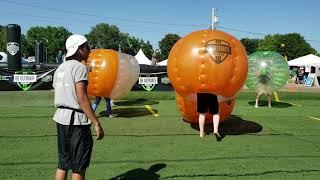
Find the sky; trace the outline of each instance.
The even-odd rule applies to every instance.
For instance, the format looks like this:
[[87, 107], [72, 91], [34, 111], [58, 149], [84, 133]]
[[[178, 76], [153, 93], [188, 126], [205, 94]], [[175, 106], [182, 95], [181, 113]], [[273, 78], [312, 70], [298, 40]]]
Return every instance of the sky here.
[[90, 32], [91, 28], [100, 23], [106, 23], [117, 26], [121, 32], [127, 33], [134, 37], [148, 41], [153, 45], [154, 49], [158, 48], [158, 43], [167, 33], [176, 33], [182, 37], [194, 31], [211, 28], [211, 16], [212, 8], [217, 8], [217, 15], [219, 20], [217, 29], [224, 31], [234, 36], [239, 39], [244, 38], [256, 38], [263, 39], [266, 34], [275, 34], [298, 33], [302, 35], [313, 48], [320, 52], [320, 0], [197, 0], [96, 0], [87, 1], [73, 0], [0, 0], [0, 25], [15, 24], [20, 25], [24, 35], [30, 27], [39, 26], [63, 26], [73, 33], [86, 34]]

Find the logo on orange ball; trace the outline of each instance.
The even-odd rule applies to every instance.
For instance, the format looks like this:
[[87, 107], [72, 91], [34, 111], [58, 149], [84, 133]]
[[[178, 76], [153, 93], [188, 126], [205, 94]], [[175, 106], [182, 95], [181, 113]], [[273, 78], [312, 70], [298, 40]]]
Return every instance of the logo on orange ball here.
[[208, 53], [211, 58], [215, 63], [219, 64], [223, 62], [230, 54], [231, 56], [231, 47], [229, 43], [223, 40], [217, 39], [213, 39], [208, 41], [207, 41], [205, 45], [205, 52]]

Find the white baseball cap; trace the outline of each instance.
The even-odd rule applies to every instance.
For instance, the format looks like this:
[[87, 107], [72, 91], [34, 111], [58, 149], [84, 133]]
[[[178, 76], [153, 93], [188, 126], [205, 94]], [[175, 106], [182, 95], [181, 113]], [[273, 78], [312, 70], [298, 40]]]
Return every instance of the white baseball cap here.
[[67, 39], [65, 44], [67, 52], [66, 57], [69, 57], [75, 54], [78, 49], [80, 45], [81, 45], [88, 41], [87, 40], [84, 36], [78, 34], [74, 34], [72, 35]]

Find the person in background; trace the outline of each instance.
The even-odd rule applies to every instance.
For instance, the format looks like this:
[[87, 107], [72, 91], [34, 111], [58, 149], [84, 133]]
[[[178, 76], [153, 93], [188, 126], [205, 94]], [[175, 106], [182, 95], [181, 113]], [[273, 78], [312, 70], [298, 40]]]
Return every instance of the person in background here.
[[56, 69], [53, 80], [54, 94], [54, 104], [57, 109], [52, 119], [56, 122], [57, 131], [58, 151], [58, 167], [56, 171], [55, 178], [57, 180], [65, 180], [67, 177], [68, 170], [72, 169], [72, 180], [80, 180], [85, 179], [85, 174], [90, 162], [93, 144], [91, 129], [91, 124], [94, 124], [96, 135], [96, 139], [99, 140], [104, 137], [104, 132], [99, 121], [92, 110], [89, 98], [87, 94], [88, 76], [88, 70], [86, 66], [80, 62], [83, 60], [86, 61], [90, 52], [90, 48], [85, 37], [81, 35], [75, 34], [69, 37], [66, 41], [67, 56], [67, 61], [64, 62]]
[[298, 84], [303, 84], [303, 78], [304, 72], [304, 68], [301, 66], [298, 70], [298, 76], [297, 74], [298, 78]]
[[306, 65], [305, 70], [303, 74], [303, 83], [305, 83], [309, 74], [311, 70], [311, 66], [307, 66]]
[[63, 55], [64, 57], [62, 50], [59, 50], [59, 51], [56, 57], [56, 63], [61, 64], [63, 61]]
[[296, 83], [297, 79], [297, 67], [294, 66], [290, 71], [291, 82], [292, 81], [294, 83]]
[[213, 122], [213, 132], [215, 137], [217, 141], [221, 141], [222, 139], [218, 131], [219, 127], [220, 116], [219, 113], [219, 105], [217, 96], [215, 94], [207, 93], [197, 93], [197, 112], [199, 112], [199, 120], [198, 118], [199, 123], [200, 135], [201, 138], [205, 136], [204, 128], [205, 124], [205, 114], [208, 112], [214, 116], [212, 118]]
[[156, 52], [155, 50], [152, 55], [151, 62], [151, 66], [156, 66], [157, 65]]

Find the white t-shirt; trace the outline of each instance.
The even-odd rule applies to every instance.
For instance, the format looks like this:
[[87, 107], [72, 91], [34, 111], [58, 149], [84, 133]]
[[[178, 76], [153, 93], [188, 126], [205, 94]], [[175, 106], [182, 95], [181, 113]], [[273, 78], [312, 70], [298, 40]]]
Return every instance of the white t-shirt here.
[[[62, 63], [56, 70], [54, 74], [53, 82], [54, 92], [54, 103], [55, 107], [64, 106], [76, 109], [81, 109], [77, 99], [75, 87], [76, 83], [83, 81], [88, 81], [88, 71], [87, 67], [83, 64], [76, 60], [69, 60]], [[57, 123], [64, 125], [70, 125], [72, 110], [66, 109], [57, 108], [53, 118]], [[91, 124], [91, 122], [84, 113], [75, 112], [74, 119], [74, 125], [86, 125]]]

